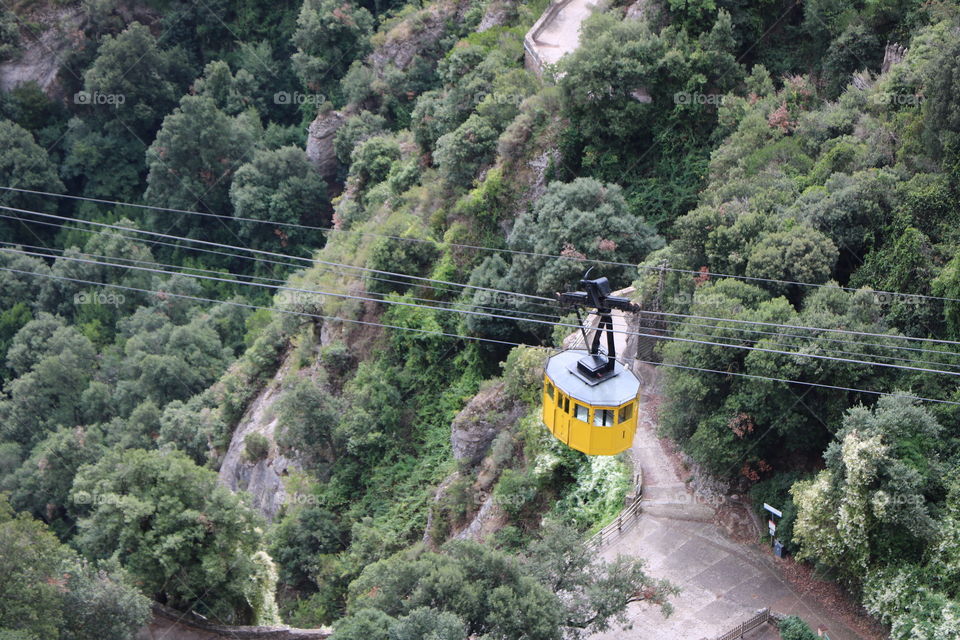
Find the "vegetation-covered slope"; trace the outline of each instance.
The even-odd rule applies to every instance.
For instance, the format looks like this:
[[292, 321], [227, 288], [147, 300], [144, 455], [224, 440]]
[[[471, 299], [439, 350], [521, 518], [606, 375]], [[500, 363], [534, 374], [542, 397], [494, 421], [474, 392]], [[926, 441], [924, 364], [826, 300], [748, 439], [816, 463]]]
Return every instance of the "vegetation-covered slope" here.
[[[791, 551], [834, 572], [902, 639], [956, 636], [958, 588], [955, 545], [957, 444], [955, 405], [921, 402], [908, 396], [957, 401], [953, 373], [958, 330], [957, 196], [960, 189], [960, 14], [952, 3], [646, 3], [640, 18], [615, 3], [584, 23], [581, 47], [541, 79], [524, 69], [523, 36], [547, 4], [501, 0], [418, 3], [311, 0], [295, 3], [81, 3], [77, 43], [51, 88], [25, 84], [0, 94], [0, 183], [2, 200], [0, 270], [0, 486], [19, 515], [0, 516], [12, 544], [36, 547], [10, 570], [65, 612], [55, 621], [0, 608], [0, 628], [22, 637], [108, 637], [95, 626], [77, 633], [68, 601], [42, 582], [64, 572], [103, 599], [96, 611], [122, 606], [116, 637], [126, 637], [146, 616], [141, 595], [227, 623], [335, 624], [337, 638], [562, 637], [604, 629], [636, 598], [663, 604], [672, 590], [629, 561], [588, 569], [580, 538], [615, 512], [628, 476], [622, 461], [593, 461], [559, 446], [538, 424], [540, 352], [512, 344], [553, 344], [570, 330], [549, 325], [557, 309], [543, 299], [574, 285], [593, 261], [616, 283], [636, 282], [639, 300], [670, 337], [657, 348], [668, 374], [661, 428], [706, 469], [785, 507], [780, 535]], [[276, 441], [247, 437], [246, 462], [265, 465], [278, 450], [304, 469], [286, 479], [291, 501], [270, 524], [218, 483], [215, 473], [249, 404], [282, 364], [286, 372], [267, 418], [277, 420]], [[24, 3], [0, 15], [0, 59], [14, 59], [48, 30], [54, 6]], [[471, 420], [492, 431], [477, 456], [457, 460], [450, 446], [450, 430]], [[490, 502], [498, 532], [484, 543], [451, 540]], [[337, 128], [332, 138], [308, 141], [337, 163], [322, 175], [305, 152], [310, 123]]]

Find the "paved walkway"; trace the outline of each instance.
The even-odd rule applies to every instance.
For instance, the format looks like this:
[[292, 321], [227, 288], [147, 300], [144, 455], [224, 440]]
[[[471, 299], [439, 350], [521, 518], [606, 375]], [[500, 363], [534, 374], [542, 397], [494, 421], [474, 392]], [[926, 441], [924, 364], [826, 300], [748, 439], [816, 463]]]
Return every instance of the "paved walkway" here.
[[534, 46], [540, 59], [546, 64], [554, 64], [564, 55], [575, 50], [579, 46], [580, 24], [592, 14], [592, 9], [596, 4], [596, 0], [572, 0], [555, 14], [553, 19], [546, 23], [535, 39]]
[[[859, 640], [860, 636], [830, 614], [809, 596], [798, 592], [781, 574], [777, 559], [760, 546], [740, 544], [729, 539], [714, 521], [714, 508], [697, 500], [687, 490], [655, 435], [655, 418], [645, 409], [631, 451], [635, 463], [642, 468], [644, 476], [644, 510], [636, 524], [620, 538], [602, 550], [601, 557], [611, 559], [618, 554], [637, 556], [646, 559], [648, 572], [654, 577], [668, 580], [681, 587], [681, 594], [673, 599], [674, 614], [665, 620], [658, 609], [640, 603], [632, 605], [628, 613], [633, 630], [616, 630], [592, 636], [595, 640], [699, 640], [720, 635], [765, 607], [784, 613], [800, 615], [815, 631], [818, 626], [829, 632], [831, 640]], [[750, 638], [776, 638], [777, 634], [768, 630], [759, 630]], [[644, 385], [645, 393], [653, 387], [650, 382]], [[651, 402], [644, 402], [644, 410]]]

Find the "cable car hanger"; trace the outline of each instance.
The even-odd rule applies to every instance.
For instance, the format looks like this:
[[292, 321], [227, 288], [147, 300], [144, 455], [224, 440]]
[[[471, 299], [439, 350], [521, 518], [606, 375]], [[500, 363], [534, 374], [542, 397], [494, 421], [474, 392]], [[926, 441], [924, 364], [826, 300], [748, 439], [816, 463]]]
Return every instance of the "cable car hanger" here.
[[[588, 378], [587, 383], [597, 384], [616, 374], [614, 363], [616, 359], [616, 351], [612, 313], [614, 309], [637, 313], [641, 308], [625, 297], [611, 295], [611, 287], [607, 277], [588, 279], [592, 266], [580, 281], [585, 290], [558, 294], [558, 299], [561, 305], [575, 308], [585, 346], [589, 343], [580, 312], [581, 308], [593, 307], [599, 319], [588, 354], [577, 362], [577, 371]], [[605, 333], [607, 338], [607, 346], [605, 350], [600, 347], [601, 335]]]

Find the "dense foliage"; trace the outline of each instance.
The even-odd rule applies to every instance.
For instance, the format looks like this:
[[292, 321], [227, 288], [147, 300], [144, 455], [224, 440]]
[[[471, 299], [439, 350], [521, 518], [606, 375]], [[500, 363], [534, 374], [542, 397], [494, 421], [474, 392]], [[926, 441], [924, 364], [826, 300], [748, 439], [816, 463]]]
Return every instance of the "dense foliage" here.
[[[661, 428], [705, 470], [785, 512], [778, 532], [787, 549], [848, 584], [898, 640], [955, 637], [960, 594], [957, 390], [952, 377], [960, 331], [960, 13], [952, 2], [758, 3], [671, 0], [635, 13], [616, 1], [584, 22], [580, 48], [540, 76], [525, 69], [523, 37], [548, 3], [505, 0], [306, 0], [299, 2], [153, 0], [134, 7], [115, 2], [21, 3], [0, 9], [0, 62], [63, 46], [60, 72], [0, 92], [0, 491], [1, 569], [0, 638], [125, 638], [148, 617], [148, 598], [225, 623], [334, 624], [337, 638], [574, 637], [620, 624], [626, 604], [642, 598], [668, 611], [672, 589], [627, 560], [592, 565], [578, 539], [602, 526], [620, 506], [631, 473], [622, 458], [588, 460], [546, 436], [538, 420], [541, 351], [512, 343], [552, 345], [570, 331], [555, 327], [554, 293], [573, 287], [596, 260], [617, 288], [633, 282], [648, 325], [666, 336], [654, 350], [665, 375]], [[269, 523], [215, 477], [225, 462], [261, 470], [290, 460], [281, 509]], [[489, 428], [491, 443], [473, 458], [453, 458], [450, 425]], [[483, 544], [449, 540], [477, 517], [482, 505], [495, 506], [502, 527]], [[783, 636], [806, 637], [798, 620], [784, 623]]]

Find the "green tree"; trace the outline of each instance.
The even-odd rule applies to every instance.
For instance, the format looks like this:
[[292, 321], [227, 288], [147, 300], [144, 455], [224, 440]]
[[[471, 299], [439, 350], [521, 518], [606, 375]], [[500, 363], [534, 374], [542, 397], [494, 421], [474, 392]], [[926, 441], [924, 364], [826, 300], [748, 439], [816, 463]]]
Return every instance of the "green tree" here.
[[294, 68], [304, 85], [312, 91], [322, 91], [335, 85], [353, 61], [359, 58], [369, 49], [369, 37], [373, 31], [374, 21], [369, 11], [347, 0], [305, 0], [301, 8], [292, 42], [298, 51], [292, 56]]
[[316, 568], [320, 555], [337, 553], [343, 548], [342, 533], [335, 515], [325, 508], [311, 504], [299, 505], [287, 512], [271, 534], [271, 553], [280, 567], [280, 576], [283, 582], [295, 588], [303, 590], [318, 586], [314, 584]]
[[[769, 278], [797, 282], [825, 283], [830, 277], [835, 267], [838, 256], [836, 245], [825, 235], [811, 228], [798, 225], [788, 230], [773, 232], [762, 236], [750, 251], [744, 274], [751, 277]], [[772, 289], [777, 293], [797, 293], [796, 286], [779, 283], [764, 283], [767, 287]]]
[[[84, 90], [88, 94], [77, 99], [79, 109], [91, 111], [92, 119], [101, 123], [110, 123], [117, 119], [145, 142], [155, 133], [163, 117], [175, 107], [190, 79], [190, 70], [184, 53], [177, 48], [162, 50], [148, 27], [134, 21], [123, 31], [115, 36], [106, 35], [99, 47], [96, 58], [84, 75]], [[98, 95], [106, 99], [110, 97], [117, 98], [106, 102], [96, 99]], [[110, 126], [119, 130], [115, 123]]]
[[84, 74], [82, 91], [74, 96], [74, 110], [81, 117], [71, 120], [66, 137], [65, 175], [82, 181], [86, 195], [132, 200], [139, 197], [145, 172], [143, 149], [153, 138], [164, 116], [174, 108], [192, 78], [186, 56], [180, 48], [161, 49], [150, 28], [134, 21], [117, 35], [105, 35], [97, 51], [97, 56]]
[[262, 551], [258, 516], [235, 495], [219, 483], [215, 472], [198, 467], [179, 451], [111, 450], [94, 464], [83, 467], [76, 476], [71, 496], [75, 504], [87, 504], [79, 519], [76, 546], [91, 558], [116, 558], [154, 599], [185, 611], [194, 610], [229, 624], [271, 622], [276, 615], [272, 604], [275, 576], [270, 558]]
[[351, 154], [357, 145], [369, 138], [386, 132], [387, 125], [386, 118], [365, 110], [348, 118], [337, 131], [334, 138], [334, 147], [337, 158], [343, 166], [348, 166], [351, 161]]
[[[225, 214], [230, 213], [229, 191], [231, 182], [238, 167], [252, 159], [258, 137], [257, 129], [260, 125], [245, 115], [230, 117], [218, 109], [211, 97], [186, 95], [181, 101], [180, 106], [165, 118], [156, 138], [147, 151], [148, 185], [144, 198], [149, 204], [191, 210], [201, 209], [212, 213]], [[181, 216], [175, 219], [170, 233], [198, 232], [204, 225], [194, 220], [197, 216]], [[171, 226], [168, 214], [156, 214], [158, 224], [162, 218], [168, 220], [163, 229]]]
[[0, 61], [4, 61], [8, 59], [17, 51], [19, 43], [19, 28], [16, 17], [10, 9], [3, 7], [0, 11]]
[[[274, 150], [257, 150], [251, 161], [239, 167], [230, 187], [230, 198], [235, 216], [268, 222], [280, 222], [293, 224], [324, 225], [329, 223], [326, 185], [301, 149], [289, 146]], [[274, 251], [298, 251], [318, 244], [315, 232], [306, 232], [290, 227], [273, 227], [268, 224], [239, 221], [233, 227], [246, 246]]]
[[[57, 174], [56, 167], [50, 160], [46, 151], [36, 143], [32, 134], [12, 121], [0, 118], [0, 184], [23, 189], [62, 193], [65, 189]], [[3, 192], [0, 196], [0, 202], [6, 206], [36, 211], [51, 212], [56, 210], [56, 204], [48, 198], [33, 194], [13, 192]], [[52, 238], [51, 232], [31, 226], [28, 230], [23, 223], [15, 223], [4, 219], [0, 227], [6, 240], [36, 245], [37, 235], [46, 243]]]
[[8, 352], [7, 365], [19, 376], [5, 384], [5, 399], [0, 402], [0, 436], [24, 444], [33, 444], [44, 438], [47, 432], [61, 426], [75, 426], [79, 417], [79, 400], [89, 381], [95, 368], [96, 352], [89, 340], [72, 327], [65, 326], [61, 319], [42, 313], [38, 318], [26, 324], [15, 336]]
[[309, 378], [296, 378], [283, 394], [277, 404], [278, 430], [277, 440], [279, 445], [285, 449], [296, 452], [314, 464], [321, 461], [333, 461], [342, 449], [342, 443], [338, 441], [337, 430], [342, 413], [341, 404], [328, 388]]
[[18, 511], [31, 513], [35, 517], [44, 521], [60, 534], [65, 536], [74, 523], [75, 510], [69, 499], [72, 483], [78, 469], [83, 465], [95, 462], [104, 452], [103, 439], [97, 428], [62, 428], [46, 437], [33, 448], [30, 454], [10, 480], [11, 493], [10, 502]]
[[46, 310], [40, 303], [39, 297], [35, 295], [37, 284], [37, 279], [50, 273], [49, 267], [42, 259], [13, 252], [0, 252], [0, 266], [24, 273], [16, 273], [12, 271], [0, 271], [0, 307], [9, 311], [19, 303], [28, 305], [29, 309], [34, 312]]
[[61, 598], [58, 581], [62, 579], [60, 572], [62, 565], [69, 557], [68, 551], [42, 523], [25, 514], [14, 515], [5, 497], [0, 495], [0, 546], [0, 573], [5, 577], [0, 582], [0, 629], [19, 630], [34, 634], [38, 638], [57, 638], [63, 621], [63, 614], [60, 606]]
[[943, 490], [936, 486], [944, 476], [938, 457], [940, 425], [927, 411], [906, 398], [887, 396], [880, 399], [873, 411], [862, 406], [851, 409], [844, 418], [843, 427], [825, 454], [827, 468], [810, 481], [797, 482], [791, 491], [798, 509], [793, 534], [802, 547], [799, 556], [837, 569], [842, 577], [859, 581], [873, 566], [918, 561], [925, 545], [934, 539], [936, 528], [927, 496]]
[[781, 640], [816, 640], [818, 637], [802, 619], [796, 616], [789, 616], [780, 622], [779, 627], [780, 636]]
[[480, 169], [492, 161], [495, 154], [497, 140], [500, 132], [493, 128], [488, 120], [477, 114], [473, 114], [465, 122], [452, 132], [443, 135], [437, 140], [434, 158], [441, 176], [449, 185], [457, 187], [469, 187]]
[[157, 440], [158, 445], [171, 444], [185, 453], [200, 466], [207, 462], [212, 439], [226, 430], [221, 413], [214, 404], [209, 391], [190, 398], [187, 402], [176, 400], [172, 401], [165, 406], [160, 422], [160, 429]]
[[[468, 634], [488, 634], [492, 637], [544, 639], [576, 638], [626, 623], [624, 611], [628, 603], [646, 600], [670, 612], [665, 599], [677, 591], [666, 583], [653, 581], [644, 574], [640, 560], [620, 558], [612, 563], [597, 563], [573, 531], [552, 525], [545, 530], [543, 539], [529, 549], [529, 561], [522, 562], [518, 558], [482, 545], [466, 542], [450, 542], [441, 554], [413, 549], [367, 566], [359, 578], [351, 584], [347, 619], [341, 623], [349, 628], [358, 623], [368, 609], [376, 609], [393, 618], [400, 618], [426, 606], [453, 614], [465, 627]], [[436, 614], [424, 614], [425, 618], [437, 619]], [[391, 622], [387, 617], [380, 620], [389, 626]]]
[[[651, 251], [662, 247], [663, 241], [643, 219], [629, 210], [620, 187], [590, 178], [579, 178], [570, 183], [552, 182], [533, 208], [519, 217], [507, 241], [509, 249], [527, 253], [514, 256], [509, 266], [499, 255], [488, 258], [472, 273], [470, 284], [480, 286], [552, 297], [558, 292], [574, 290], [594, 259], [624, 263], [637, 263]], [[510, 336], [519, 338], [524, 335], [545, 336], [548, 328], [536, 325], [476, 317], [467, 318], [467, 328], [482, 335]], [[634, 271], [628, 268], [604, 265], [603, 273], [616, 289], [632, 280]], [[536, 311], [527, 300], [516, 296], [506, 296], [503, 300], [496, 300], [496, 306], [511, 309]], [[477, 291], [472, 298], [476, 306], [488, 305], [489, 292]]]
[[128, 583], [129, 579], [122, 569], [110, 563], [104, 563], [110, 570], [95, 567], [82, 559], [69, 564], [63, 574], [67, 577], [63, 597], [64, 626], [60, 636], [63, 640], [130, 640], [152, 617], [149, 599]]
[[127, 577], [118, 567], [107, 564], [97, 568], [78, 558], [70, 548], [60, 544], [44, 525], [25, 514], [14, 515], [5, 499], [0, 499], [0, 547], [5, 551], [0, 556], [0, 569], [4, 578], [0, 586], [0, 638], [12, 640], [38, 640], [42, 638], [60, 638], [64, 640], [129, 640], [150, 618], [149, 600], [129, 584]]
[[14, 337], [22, 327], [32, 320], [32, 315], [26, 304], [22, 302], [18, 302], [0, 313], [0, 380], [6, 380], [12, 372], [6, 365], [7, 353]]

